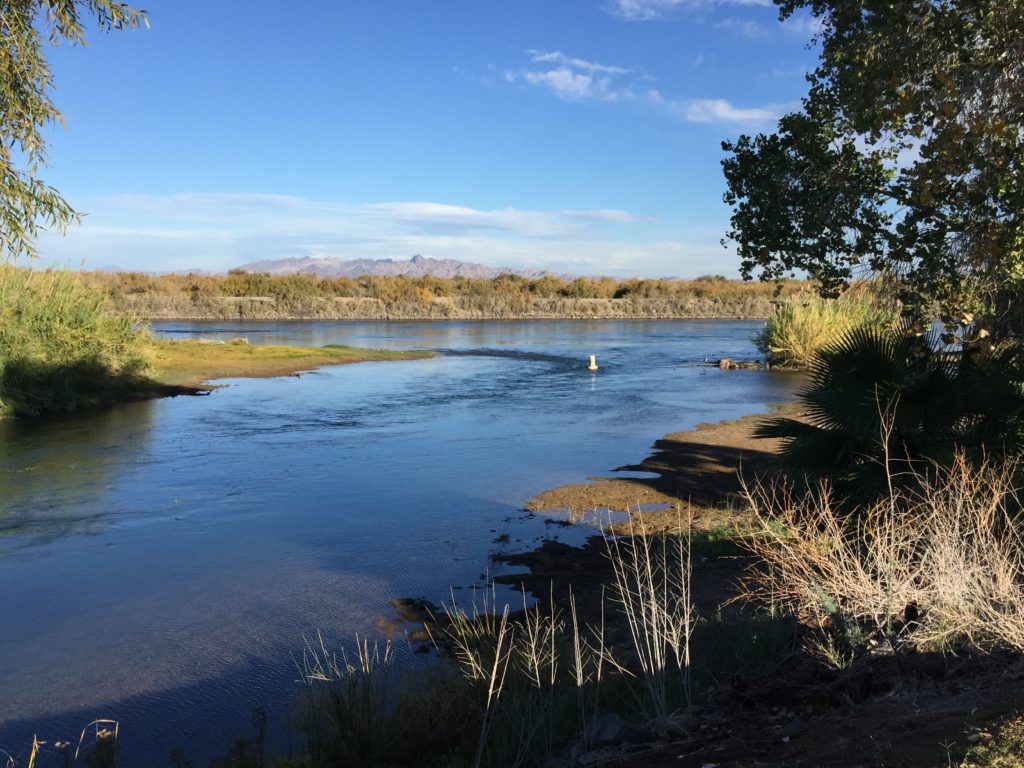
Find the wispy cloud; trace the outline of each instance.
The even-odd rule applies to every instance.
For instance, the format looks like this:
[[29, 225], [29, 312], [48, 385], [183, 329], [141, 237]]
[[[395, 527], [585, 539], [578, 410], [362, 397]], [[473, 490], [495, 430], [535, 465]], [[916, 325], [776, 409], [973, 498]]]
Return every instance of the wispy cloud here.
[[774, 106], [766, 107], [742, 108], [734, 105], [725, 99], [703, 99], [671, 100], [664, 98], [657, 90], [652, 90], [647, 93], [651, 101], [658, 104], [684, 122], [708, 124], [717, 123], [746, 127], [764, 127], [776, 122], [781, 115], [781, 110]]
[[583, 59], [567, 56], [560, 51], [551, 51], [547, 52], [532, 49], [527, 51], [533, 63], [552, 63], [588, 72], [603, 74], [619, 75], [634, 71], [634, 68], [626, 68], [619, 66], [611, 66]]
[[767, 38], [770, 34], [769, 29], [760, 23], [749, 19], [743, 19], [732, 17], [728, 17], [719, 21], [714, 24], [715, 28], [724, 30], [736, 33], [748, 39], [762, 39]]
[[791, 16], [783, 22], [783, 28], [788, 31], [798, 35], [809, 37], [814, 37], [821, 33], [823, 26], [822, 20], [808, 13], [799, 13]]
[[668, 237], [658, 222], [618, 209], [529, 210], [510, 208], [487, 210], [427, 201], [382, 202], [358, 204], [326, 202], [282, 195], [197, 193], [165, 196], [128, 195], [94, 201], [81, 227], [72, 229], [67, 237], [45, 233], [39, 244], [48, 263], [101, 267], [109, 266], [156, 271], [193, 269], [224, 270], [250, 261], [305, 256], [346, 258], [407, 258], [418, 253], [500, 266], [549, 269], [561, 272], [621, 275], [689, 275], [736, 269], [734, 264], [723, 265], [718, 228]]
[[782, 111], [774, 106], [740, 108], [721, 98], [710, 99], [704, 98], [678, 99], [667, 98], [657, 89], [649, 88], [649, 81], [653, 79], [638, 67], [615, 66], [568, 56], [559, 51], [545, 52], [530, 50], [528, 66], [506, 72], [506, 81], [520, 82], [549, 91], [562, 100], [577, 102], [625, 102], [656, 110], [683, 122], [701, 124], [716, 123], [739, 127], [765, 126], [777, 120]]
[[723, 5], [772, 6], [772, 0], [608, 0], [604, 7], [606, 11], [620, 18], [630, 21], [647, 21], [668, 18], [681, 12]]
[[616, 101], [631, 97], [631, 91], [626, 80], [638, 75], [638, 69], [610, 65], [566, 55], [560, 51], [546, 51], [528, 50], [529, 66], [506, 72], [506, 80], [513, 82], [518, 80], [549, 90], [560, 98], [571, 101], [593, 100]]

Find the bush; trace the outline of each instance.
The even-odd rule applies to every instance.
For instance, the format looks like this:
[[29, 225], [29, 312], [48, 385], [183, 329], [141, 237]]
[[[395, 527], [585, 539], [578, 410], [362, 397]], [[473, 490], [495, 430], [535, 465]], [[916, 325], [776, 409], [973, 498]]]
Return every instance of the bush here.
[[804, 414], [801, 419], [777, 418], [765, 421], [754, 434], [784, 440], [778, 459], [788, 470], [801, 476], [845, 483], [843, 487], [857, 497], [886, 489], [889, 468], [898, 477], [912, 482], [915, 474], [927, 473], [932, 465], [949, 465], [959, 450], [976, 459], [986, 456], [1016, 457], [1024, 444], [1024, 396], [1019, 382], [1024, 378], [1024, 349], [1011, 343], [988, 349], [975, 346], [959, 352], [935, 348], [926, 337], [903, 331], [861, 325], [815, 355], [808, 386], [799, 395]]
[[146, 355], [149, 335], [129, 318], [109, 313], [106, 295], [82, 281], [77, 273], [65, 271], [36, 271], [0, 264], [0, 415], [31, 415], [43, 412], [68, 410], [116, 398], [113, 393], [140, 386], [148, 363]]
[[882, 327], [894, 319], [893, 314], [879, 308], [876, 302], [862, 292], [848, 293], [837, 299], [826, 299], [816, 296], [793, 297], [779, 304], [774, 314], [767, 320], [764, 330], [754, 339], [758, 349], [767, 356], [767, 362], [775, 367], [804, 368], [810, 366], [816, 353], [832, 344], [855, 329], [865, 327]]
[[1024, 543], [1021, 538], [1020, 506], [1013, 481], [1014, 467], [985, 464], [976, 468], [961, 455], [951, 467], [917, 479], [917, 490], [905, 493], [894, 487], [886, 498], [861, 508], [855, 522], [837, 508], [827, 488], [795, 498], [779, 487], [759, 487], [748, 491], [747, 498], [759, 524], [758, 534], [747, 540], [758, 561], [748, 573], [747, 597], [795, 615], [816, 631], [814, 646], [832, 660], [848, 658], [869, 646], [889, 643], [895, 649], [905, 644], [930, 649], [965, 647], [986, 650], [1002, 647], [1024, 652]]

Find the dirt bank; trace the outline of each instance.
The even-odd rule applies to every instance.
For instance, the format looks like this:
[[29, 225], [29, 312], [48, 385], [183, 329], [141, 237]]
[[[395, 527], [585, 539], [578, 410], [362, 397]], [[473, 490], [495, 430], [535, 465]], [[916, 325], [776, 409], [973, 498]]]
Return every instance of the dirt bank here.
[[694, 430], [669, 434], [654, 443], [655, 452], [637, 464], [619, 466], [618, 471], [655, 473], [651, 478], [594, 478], [588, 482], [564, 486], [544, 492], [527, 502], [526, 510], [537, 512], [568, 511], [575, 513], [602, 511], [627, 512], [641, 505], [663, 505], [665, 509], [648, 511], [644, 515], [645, 522], [657, 529], [674, 526], [678, 519], [677, 506], [692, 506], [695, 526], [699, 530], [712, 530], [743, 518], [742, 505], [738, 503], [742, 480], [750, 481], [766, 472], [778, 447], [778, 441], [758, 439], [753, 436], [753, 428], [764, 416], [751, 416], [742, 419], [710, 424], [700, 424]]

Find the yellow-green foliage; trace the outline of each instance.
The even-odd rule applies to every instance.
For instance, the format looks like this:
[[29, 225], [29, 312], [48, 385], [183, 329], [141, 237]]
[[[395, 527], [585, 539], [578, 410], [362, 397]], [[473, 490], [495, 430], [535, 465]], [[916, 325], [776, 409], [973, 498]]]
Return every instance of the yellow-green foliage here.
[[797, 368], [809, 365], [815, 353], [856, 328], [867, 325], [883, 325], [893, 320], [893, 313], [880, 307], [877, 301], [866, 291], [848, 292], [837, 299], [825, 299], [813, 294], [789, 298], [779, 305], [767, 322], [763, 331], [755, 340], [759, 349], [765, 354], [772, 365]]
[[146, 351], [150, 335], [137, 327], [130, 318], [109, 313], [107, 296], [82, 280], [78, 273], [66, 271], [36, 271], [0, 263], [0, 416], [67, 410], [113, 398], [113, 391], [136, 385], [147, 367]]
[[277, 276], [234, 270], [225, 276], [165, 274], [151, 275], [136, 273], [88, 273], [87, 279], [107, 292], [116, 302], [125, 296], [135, 294], [241, 297], [264, 297], [292, 301], [341, 297], [379, 299], [385, 301], [413, 301], [436, 297], [512, 297], [613, 299], [632, 298], [710, 298], [726, 302], [757, 298], [770, 299], [779, 290], [783, 296], [792, 295], [806, 286], [805, 281], [787, 280], [780, 284], [731, 280], [721, 276], [704, 276], [691, 280], [645, 279], [620, 280], [604, 277], [565, 280], [554, 275], [531, 279], [509, 274], [487, 279], [392, 276], [365, 276], [357, 278], [319, 278], [308, 275]]

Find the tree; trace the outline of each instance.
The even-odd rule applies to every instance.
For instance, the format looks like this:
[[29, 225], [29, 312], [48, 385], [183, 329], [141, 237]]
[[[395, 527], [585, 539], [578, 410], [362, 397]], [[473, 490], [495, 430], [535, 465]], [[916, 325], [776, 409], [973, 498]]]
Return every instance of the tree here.
[[999, 335], [1021, 335], [1024, 320], [1024, 0], [776, 0], [782, 20], [805, 8], [819, 21], [820, 60], [800, 111], [781, 117], [776, 132], [724, 143], [725, 201], [734, 208], [728, 238], [737, 243], [744, 278], [776, 279], [797, 269], [817, 277], [824, 295], [835, 295], [863, 270], [894, 275], [907, 313], [928, 319], [936, 305], [947, 322], [974, 318], [977, 328]]
[[36, 254], [34, 241], [41, 226], [63, 230], [80, 217], [58, 191], [44, 183], [39, 175], [46, 162], [48, 146], [42, 132], [47, 126], [61, 121], [62, 116], [51, 98], [53, 78], [44, 53], [44, 44], [56, 45], [63, 41], [84, 45], [86, 22], [92, 20], [101, 31], [137, 28], [146, 24], [145, 13], [113, 0], [0, 0], [0, 170], [0, 259], [11, 261]]

